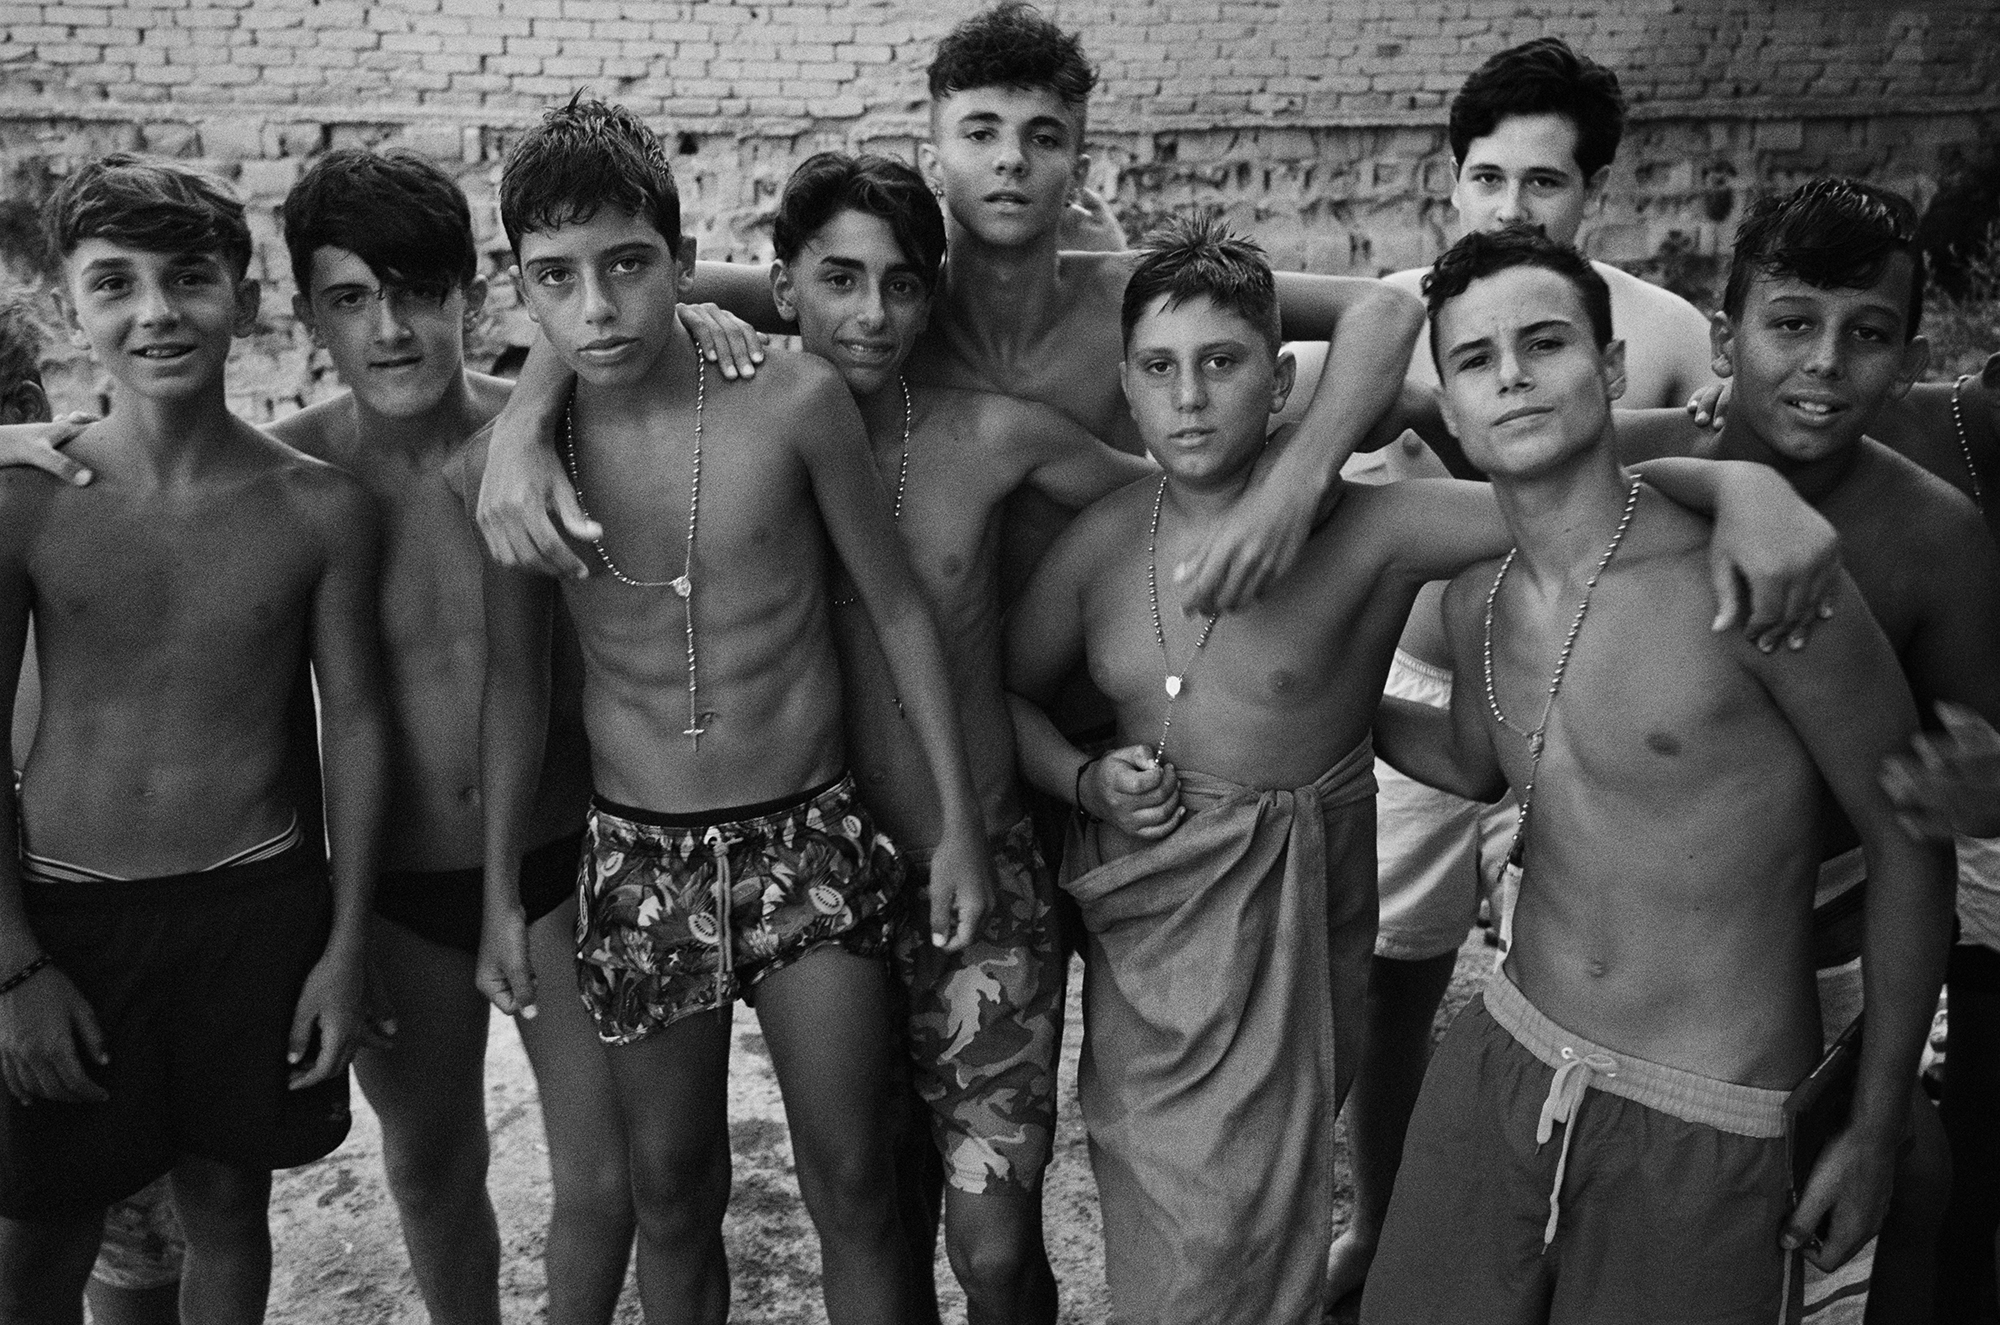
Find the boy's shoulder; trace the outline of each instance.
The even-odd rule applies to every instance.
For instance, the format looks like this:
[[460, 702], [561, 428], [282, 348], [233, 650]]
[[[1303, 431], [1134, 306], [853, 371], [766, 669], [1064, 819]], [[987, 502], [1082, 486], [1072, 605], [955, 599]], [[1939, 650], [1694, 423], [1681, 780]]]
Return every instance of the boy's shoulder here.
[[801, 424], [813, 422], [811, 411], [844, 404], [848, 410], [855, 410], [851, 395], [835, 367], [817, 355], [805, 353], [769, 353], [754, 376], [725, 379], [711, 364], [703, 369], [707, 392], [720, 394], [720, 400], [710, 399], [733, 410], [796, 418]]
[[1059, 280], [1072, 291], [1073, 302], [1100, 304], [1109, 300], [1114, 312], [1140, 255], [1133, 250], [1111, 251], [1062, 251], [1058, 258]]
[[359, 443], [352, 393], [342, 389], [331, 397], [313, 404], [267, 426], [266, 431], [285, 445], [311, 457], [336, 464], [352, 459]]
[[1879, 533], [1892, 535], [1908, 546], [1946, 553], [1990, 537], [1976, 507], [1964, 493], [1891, 447], [1869, 436], [1857, 443], [1856, 461], [1839, 486], [1838, 506], [1841, 513]]
[[1105, 495], [1086, 507], [1071, 520], [1048, 555], [1055, 556], [1059, 550], [1068, 555], [1079, 555], [1107, 564], [1117, 553], [1144, 542], [1159, 490], [1159, 477], [1149, 476], [1134, 481]]

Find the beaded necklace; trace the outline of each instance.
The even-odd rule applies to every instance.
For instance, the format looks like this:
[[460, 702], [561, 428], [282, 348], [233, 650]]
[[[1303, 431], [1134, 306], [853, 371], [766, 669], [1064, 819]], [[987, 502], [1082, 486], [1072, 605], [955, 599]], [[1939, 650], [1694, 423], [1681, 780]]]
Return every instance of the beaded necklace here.
[[[705, 394], [705, 363], [697, 356], [697, 389], [689, 512], [682, 574], [667, 581], [643, 581], [630, 576], [615, 563], [600, 536], [592, 545], [604, 566], [619, 583], [636, 588], [670, 588], [685, 603], [685, 631], [689, 727], [681, 733], [690, 737], [692, 748], [698, 753], [700, 736], [707, 730], [700, 724], [697, 695], [696, 638], [692, 599], [692, 575], [701, 488], [702, 446]], [[574, 398], [573, 394], [563, 416], [563, 443], [566, 465], [579, 507], [588, 518], [577, 461], [573, 424]]]
[[1956, 380], [1950, 398], [1951, 411], [1956, 436], [1971, 485], [1971, 495], [1977, 509], [1984, 514], [1985, 506], [1981, 482], [1973, 460], [1973, 454], [1962, 412], [1961, 395], [1967, 383], [1973, 380], [1973, 374], [1963, 374]]
[[1207, 642], [1218, 618], [1215, 614], [1209, 614], [1185, 665], [1179, 673], [1172, 672], [1165, 642], [1157, 588], [1157, 535], [1167, 478], [1163, 475], [1156, 495], [1149, 532], [1148, 588], [1153, 630], [1167, 670], [1163, 680], [1168, 702], [1163, 714], [1159, 739], [1155, 747], [1155, 761], [1162, 764], [1166, 762], [1167, 739], [1171, 724], [1173, 705], [1183, 687], [1187, 674], [1192, 670]]
[[[901, 440], [901, 452], [891, 522], [899, 524], [904, 502], [910, 453], [909, 447], [912, 425], [912, 395], [904, 377], [899, 374], [898, 381], [903, 404], [903, 416]], [[831, 599], [834, 607], [845, 607], [857, 601], [857, 595], [851, 593]]]
[[1498, 593], [1519, 549], [1514, 547], [1506, 554], [1487, 597], [1484, 614], [1482, 646], [1485, 697], [1491, 715], [1500, 726], [1528, 741], [1531, 765], [1520, 795], [1520, 812], [1507, 859], [1509, 864], [1521, 866], [1537, 775], [1554, 706], [1598, 582], [1618, 550], [1632, 522], [1642, 484], [1631, 484], [1620, 519], [1604, 552], [1585, 585], [1583, 596], [1560, 650], [1539, 722], [1531, 730], [1514, 722], [1502, 711], [1497, 698], [1493, 652], [1493, 627]]

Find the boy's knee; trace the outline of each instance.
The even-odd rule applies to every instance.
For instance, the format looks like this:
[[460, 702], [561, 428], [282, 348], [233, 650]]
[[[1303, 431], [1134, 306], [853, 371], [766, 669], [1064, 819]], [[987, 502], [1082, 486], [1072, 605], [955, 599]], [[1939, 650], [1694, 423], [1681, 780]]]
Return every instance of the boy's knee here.
[[490, 1159], [488, 1139], [483, 1125], [475, 1130], [458, 1129], [453, 1132], [415, 1139], [410, 1143], [384, 1149], [384, 1166], [387, 1183], [399, 1202], [450, 1204], [467, 1199], [472, 1193], [484, 1194]]
[[727, 1202], [731, 1176], [730, 1156], [725, 1146], [656, 1146], [634, 1156], [626, 1177], [632, 1205], [643, 1223], [702, 1219], [712, 1212], [718, 1217]]
[[947, 1253], [955, 1275], [969, 1296], [981, 1300], [1006, 1300], [1019, 1292], [1036, 1260], [1024, 1240], [1010, 1231], [989, 1224], [974, 1230], [947, 1230]]
[[190, 1158], [177, 1165], [171, 1174], [175, 1208], [191, 1243], [210, 1240], [211, 1235], [252, 1227], [261, 1237], [267, 1228], [270, 1187], [270, 1172], [243, 1168], [211, 1160]]

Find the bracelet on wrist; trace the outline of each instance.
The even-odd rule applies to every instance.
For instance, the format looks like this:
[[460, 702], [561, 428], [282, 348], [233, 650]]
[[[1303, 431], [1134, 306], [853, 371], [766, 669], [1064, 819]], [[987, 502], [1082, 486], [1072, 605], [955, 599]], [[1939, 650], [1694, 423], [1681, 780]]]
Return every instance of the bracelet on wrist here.
[[20, 968], [0, 983], [0, 996], [4, 996], [24, 984], [52, 962], [51, 957], [46, 953], [42, 953]]
[[1099, 818], [1088, 810], [1083, 800], [1082, 785], [1085, 774], [1092, 765], [1100, 761], [1104, 756], [1100, 754], [1087, 759], [1078, 768], [1074, 779], [1073, 799], [1076, 811], [1086, 824], [1100, 822]]

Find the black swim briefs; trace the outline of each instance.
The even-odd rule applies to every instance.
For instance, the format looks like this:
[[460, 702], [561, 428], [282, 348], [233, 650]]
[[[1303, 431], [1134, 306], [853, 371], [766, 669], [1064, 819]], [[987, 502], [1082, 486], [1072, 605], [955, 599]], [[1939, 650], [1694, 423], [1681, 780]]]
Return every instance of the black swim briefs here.
[[[434, 871], [392, 870], [380, 874], [373, 902], [375, 912], [433, 943], [476, 955], [479, 947], [483, 901], [483, 869], [473, 868]], [[583, 834], [579, 831], [529, 851], [522, 859], [519, 880], [520, 897], [529, 925], [557, 909], [575, 893]]]

